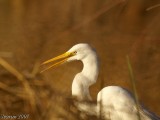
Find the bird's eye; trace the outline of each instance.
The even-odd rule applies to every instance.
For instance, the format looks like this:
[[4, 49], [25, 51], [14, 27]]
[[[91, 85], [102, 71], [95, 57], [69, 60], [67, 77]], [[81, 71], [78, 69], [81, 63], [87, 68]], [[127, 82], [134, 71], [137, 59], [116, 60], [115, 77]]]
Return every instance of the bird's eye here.
[[77, 51], [74, 51], [74, 54], [77, 54]]

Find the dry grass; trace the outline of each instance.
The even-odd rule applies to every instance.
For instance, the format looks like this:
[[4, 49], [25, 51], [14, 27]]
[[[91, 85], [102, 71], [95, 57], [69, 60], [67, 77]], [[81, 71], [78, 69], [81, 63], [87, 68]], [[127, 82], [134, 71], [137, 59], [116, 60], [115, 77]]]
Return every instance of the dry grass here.
[[135, 80], [132, 68], [130, 61], [129, 56], [127, 56], [127, 62], [128, 68], [130, 75], [130, 79], [132, 87], [133, 95], [135, 99], [136, 104], [136, 108], [138, 112], [137, 113], [137, 120], [141, 120], [140, 111], [140, 105], [137, 91]]
[[[15, 80], [9, 81], [9, 83], [16, 84], [15, 86], [5, 83], [0, 83], [1, 94], [4, 98], [1, 101], [0, 107], [1, 105], [1, 115], [6, 115], [10, 116], [17, 115], [28, 115], [30, 116], [26, 119], [46, 120], [59, 119], [63, 120], [70, 119], [70, 120], [87, 119], [97, 119], [94, 117], [88, 116], [83, 113], [80, 113], [74, 105], [73, 103], [75, 100], [68, 97], [63, 94], [57, 93], [50, 87], [52, 86], [48, 84], [42, 79], [38, 79], [39, 76], [40, 78], [39, 71], [39, 67], [35, 66], [31, 74], [29, 74], [25, 75], [19, 72], [12, 66], [6, 61], [2, 58], [0, 58], [0, 65], [4, 67], [4, 69], [8, 71], [4, 77], [6, 77], [13, 76]], [[4, 105], [3, 101], [4, 100], [7, 100], [5, 104]]]

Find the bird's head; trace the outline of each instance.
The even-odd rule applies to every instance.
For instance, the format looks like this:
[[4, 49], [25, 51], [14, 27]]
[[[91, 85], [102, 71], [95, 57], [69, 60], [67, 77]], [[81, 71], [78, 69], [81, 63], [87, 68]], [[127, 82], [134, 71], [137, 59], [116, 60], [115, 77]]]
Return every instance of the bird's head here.
[[51, 68], [52, 67], [53, 67], [63, 64], [63, 63], [72, 61], [77, 60], [82, 60], [83, 62], [83, 58], [84, 59], [89, 55], [91, 54], [89, 53], [94, 53], [94, 52], [93, 48], [88, 45], [89, 44], [83, 43], [79, 43], [81, 44], [77, 44], [75, 45], [70, 49], [66, 52], [56, 57], [50, 59], [42, 63], [42, 65], [47, 64], [53, 62], [54, 62], [53, 65], [50, 66], [42, 71], [40, 72], [43, 72]]

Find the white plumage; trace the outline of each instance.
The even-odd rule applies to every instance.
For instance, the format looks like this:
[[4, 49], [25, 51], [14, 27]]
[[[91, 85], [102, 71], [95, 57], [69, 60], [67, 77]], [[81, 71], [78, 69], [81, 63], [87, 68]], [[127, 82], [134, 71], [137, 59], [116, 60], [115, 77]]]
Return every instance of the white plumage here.
[[56, 65], [62, 64], [66, 62], [69, 62], [74, 60], [78, 60], [82, 61], [83, 65], [83, 70], [75, 76], [72, 85], [72, 95], [76, 97], [79, 102], [75, 103], [77, 105], [78, 109], [91, 115], [95, 115], [98, 117], [102, 117], [107, 120], [109, 119], [112, 120], [139, 120], [137, 113], [139, 112], [141, 120], [160, 120], [160, 118], [150, 112], [146, 110], [142, 107], [140, 105], [139, 111], [137, 111], [135, 100], [133, 96], [126, 90], [118, 86], [109, 86], [104, 88], [98, 93], [97, 100], [97, 104], [92, 104], [84, 102], [80, 102], [81, 101], [88, 101], [92, 100], [89, 91], [89, 87], [97, 81], [98, 74], [99, 70], [99, 63], [97, 55], [94, 49], [87, 44], [83, 43], [74, 46], [68, 51], [65, 53], [57, 57], [51, 59], [43, 63], [43, 64], [47, 64], [47, 63], [59, 60], [61, 60], [61, 61], [54, 64], [50, 67], [44, 70], [44, 71]]

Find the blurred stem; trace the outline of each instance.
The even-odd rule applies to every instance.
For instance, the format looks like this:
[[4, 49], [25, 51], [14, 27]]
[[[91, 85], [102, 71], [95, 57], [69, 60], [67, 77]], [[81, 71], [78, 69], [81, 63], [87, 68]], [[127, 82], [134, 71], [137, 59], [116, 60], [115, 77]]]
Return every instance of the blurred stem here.
[[28, 82], [24, 77], [23, 74], [22, 74], [16, 69], [6, 61], [2, 58], [0, 56], [0, 65], [3, 67], [16, 77], [17, 77], [17, 81], [18, 79], [22, 84], [24, 87], [24, 89], [28, 96], [28, 99], [30, 103], [31, 107], [34, 112], [35, 108], [35, 105], [34, 92], [31, 88]]
[[127, 54], [127, 63], [130, 76], [130, 80], [132, 85], [132, 89], [134, 94], [135, 102], [136, 102], [137, 114], [138, 120], [141, 120], [140, 111], [139, 103], [138, 100], [138, 96], [136, 87], [135, 80], [132, 68], [129, 57]]

